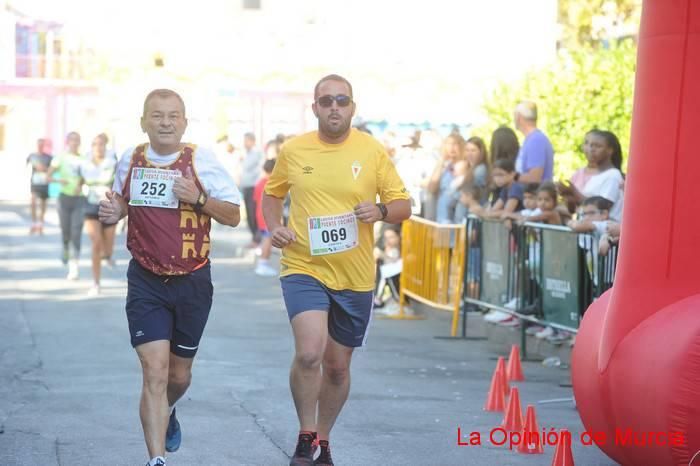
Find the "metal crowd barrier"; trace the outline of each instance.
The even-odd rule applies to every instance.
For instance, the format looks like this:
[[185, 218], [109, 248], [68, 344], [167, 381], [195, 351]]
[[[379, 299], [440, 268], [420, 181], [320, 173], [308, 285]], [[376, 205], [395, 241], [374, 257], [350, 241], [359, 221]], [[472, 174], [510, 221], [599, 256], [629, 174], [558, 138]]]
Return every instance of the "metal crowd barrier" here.
[[[470, 240], [466, 252], [467, 269], [464, 281], [464, 317], [466, 321], [466, 308], [473, 306], [503, 311], [526, 321], [576, 333], [582, 315], [595, 298], [611, 287], [614, 279], [617, 253], [617, 246], [613, 246], [605, 257], [598, 254], [598, 245], [593, 235], [576, 233], [565, 227], [533, 223], [515, 224], [509, 229], [501, 222], [470, 216], [466, 223], [466, 231]], [[521, 325], [521, 346], [526, 357], [525, 330]]]
[[436, 308], [452, 311], [451, 335], [456, 336], [459, 317], [459, 312], [462, 304], [465, 250], [467, 242], [465, 225], [443, 225], [414, 216], [402, 224], [402, 253], [403, 267], [400, 278], [400, 310], [397, 319], [408, 318], [404, 312], [407, 297]]

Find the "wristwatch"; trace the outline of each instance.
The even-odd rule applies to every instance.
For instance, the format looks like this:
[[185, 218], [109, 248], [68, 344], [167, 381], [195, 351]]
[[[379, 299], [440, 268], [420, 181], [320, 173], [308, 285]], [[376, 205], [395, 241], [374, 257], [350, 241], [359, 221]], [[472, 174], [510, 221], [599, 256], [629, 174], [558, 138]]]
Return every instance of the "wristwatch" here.
[[195, 209], [200, 210], [202, 209], [208, 200], [208, 197], [206, 193], [202, 191], [200, 193], [195, 205]]
[[378, 203], [375, 205], [379, 208], [381, 215], [381, 219], [382, 221], [386, 218], [388, 214], [388, 210], [385, 204], [383, 203]]

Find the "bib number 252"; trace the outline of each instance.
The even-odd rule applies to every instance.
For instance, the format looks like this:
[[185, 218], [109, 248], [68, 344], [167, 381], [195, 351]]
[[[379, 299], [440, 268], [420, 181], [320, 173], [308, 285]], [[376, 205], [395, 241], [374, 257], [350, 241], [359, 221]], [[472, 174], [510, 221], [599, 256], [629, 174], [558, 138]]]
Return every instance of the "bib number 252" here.
[[324, 243], [330, 243], [332, 242], [343, 241], [347, 239], [347, 232], [345, 228], [341, 228], [336, 230], [337, 229], [323, 230], [321, 233], [321, 238]]
[[154, 196], [156, 195], [160, 196], [164, 196], [167, 185], [165, 183], [151, 182], [147, 182], [145, 181], [141, 183], [141, 195], [150, 195]]

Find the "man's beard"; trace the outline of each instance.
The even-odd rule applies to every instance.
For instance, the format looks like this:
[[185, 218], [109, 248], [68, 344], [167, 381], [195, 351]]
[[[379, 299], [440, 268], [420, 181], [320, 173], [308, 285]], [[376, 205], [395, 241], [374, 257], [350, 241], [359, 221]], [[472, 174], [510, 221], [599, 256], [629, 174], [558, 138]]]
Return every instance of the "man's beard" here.
[[342, 121], [336, 126], [332, 126], [328, 120], [319, 120], [320, 125], [319, 126], [321, 132], [333, 138], [340, 136], [347, 132], [350, 127], [350, 121], [349, 119], [346, 121]]

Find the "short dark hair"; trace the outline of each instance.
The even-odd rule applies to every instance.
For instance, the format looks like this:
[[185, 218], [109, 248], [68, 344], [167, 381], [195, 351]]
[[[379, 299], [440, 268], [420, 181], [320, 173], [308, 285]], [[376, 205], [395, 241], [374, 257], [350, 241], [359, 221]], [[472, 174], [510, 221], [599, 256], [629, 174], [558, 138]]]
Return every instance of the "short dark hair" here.
[[598, 209], [610, 211], [613, 205], [613, 202], [601, 196], [592, 196], [587, 198], [583, 202], [582, 206], [593, 205]]
[[349, 89], [349, 95], [352, 99], [353, 95], [353, 89], [351, 83], [345, 78], [339, 75], [335, 74], [330, 74], [325, 76], [319, 80], [315, 86], [314, 91], [314, 100], [318, 99], [318, 91], [321, 84], [326, 81], [337, 81], [345, 83]]
[[557, 191], [556, 187], [553, 182], [549, 181], [545, 181], [547, 182], [544, 182], [538, 187], [537, 192], [545, 192], [549, 194], [555, 202], [556, 204], [557, 198]]
[[503, 170], [509, 173], [515, 172], [515, 164], [514, 160], [503, 158], [494, 161], [493, 167]]
[[256, 137], [254, 133], [252, 132], [247, 132], [244, 134], [244, 138], [249, 139], [250, 139], [253, 141], [257, 140], [256, 139]]
[[276, 163], [276, 159], [268, 159], [263, 163], [263, 167], [262, 167], [264, 172], [270, 174], [273, 170]]
[[524, 187], [524, 193], [531, 194], [536, 194], [539, 188], [540, 187], [538, 183], [526, 183]]
[[155, 89], [150, 92], [146, 97], [144, 101], [143, 108], [143, 112], [142, 116], [146, 116], [146, 111], [147, 105], [150, 100], [155, 97], [163, 98], [176, 97], [180, 102], [183, 108], [183, 117], [185, 114], [185, 105], [184, 101], [180, 95], [176, 92], [172, 90], [168, 89]]

